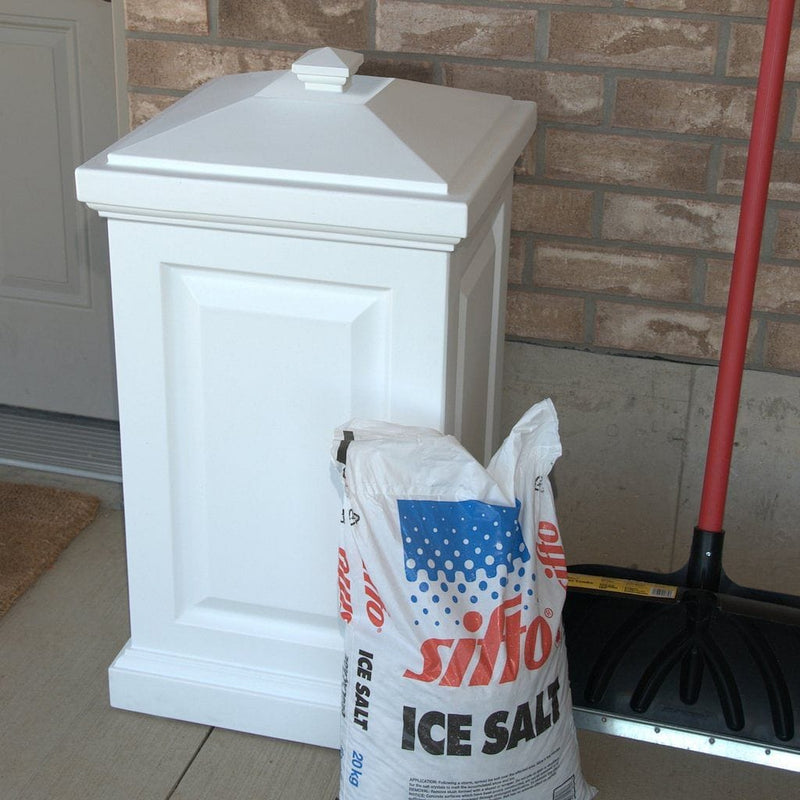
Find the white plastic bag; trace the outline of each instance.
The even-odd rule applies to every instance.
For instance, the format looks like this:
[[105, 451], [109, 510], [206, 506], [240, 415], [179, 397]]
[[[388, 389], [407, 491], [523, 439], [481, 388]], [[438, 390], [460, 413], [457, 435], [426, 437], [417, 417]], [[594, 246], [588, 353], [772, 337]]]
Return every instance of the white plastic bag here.
[[336, 431], [332, 454], [343, 475], [345, 489], [338, 577], [341, 618], [345, 621], [345, 659], [343, 671], [340, 800], [587, 800], [595, 794], [581, 774], [560, 618], [568, 580], [548, 474], [561, 452], [554, 407], [548, 399], [528, 410], [485, 470], [454, 438], [431, 430], [355, 420]]

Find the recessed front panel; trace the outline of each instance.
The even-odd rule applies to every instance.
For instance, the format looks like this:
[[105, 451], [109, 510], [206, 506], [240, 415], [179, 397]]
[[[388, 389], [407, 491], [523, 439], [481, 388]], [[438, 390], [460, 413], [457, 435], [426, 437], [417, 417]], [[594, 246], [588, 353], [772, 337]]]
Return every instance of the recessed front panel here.
[[[261, 634], [276, 625], [282, 636], [306, 638], [305, 626], [335, 626], [335, 537], [324, 534], [334, 531], [339, 509], [331, 484], [328, 450], [333, 428], [354, 414], [383, 417], [387, 412], [389, 311], [389, 290], [165, 264], [162, 268], [170, 427], [172, 431], [171, 468], [175, 490], [174, 540], [176, 545], [175, 582], [177, 618], [216, 626], [224, 614], [241, 613]], [[295, 635], [291, 629], [291, 619], [298, 621]]]

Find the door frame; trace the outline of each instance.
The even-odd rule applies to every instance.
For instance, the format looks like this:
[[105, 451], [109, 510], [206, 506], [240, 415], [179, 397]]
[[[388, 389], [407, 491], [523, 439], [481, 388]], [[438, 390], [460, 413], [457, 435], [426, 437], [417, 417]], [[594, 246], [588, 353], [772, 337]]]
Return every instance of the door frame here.
[[130, 121], [128, 98], [128, 74], [126, 34], [124, 0], [110, 0], [112, 7], [112, 24], [116, 97], [116, 111], [118, 135], [121, 137], [130, 131]]

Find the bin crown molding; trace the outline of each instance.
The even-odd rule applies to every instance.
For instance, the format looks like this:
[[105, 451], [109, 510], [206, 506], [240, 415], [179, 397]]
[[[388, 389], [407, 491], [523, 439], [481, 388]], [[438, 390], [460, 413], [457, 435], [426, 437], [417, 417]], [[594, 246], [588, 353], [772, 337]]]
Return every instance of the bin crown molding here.
[[[489, 203], [536, 127], [536, 105], [509, 97], [402, 80], [352, 74], [364, 57], [357, 53], [322, 47], [301, 57], [290, 71], [245, 73], [214, 79], [173, 105], [77, 170], [79, 197], [90, 205], [124, 207], [134, 183], [142, 182], [134, 207], [155, 210], [232, 216], [438, 236], [463, 237]], [[325, 194], [347, 195], [351, 201], [338, 208]], [[309, 83], [323, 85], [325, 80], [335, 81], [332, 90], [307, 91]], [[246, 210], [236, 198], [244, 186], [251, 200]], [[308, 193], [307, 203], [286, 202], [304, 190]]]

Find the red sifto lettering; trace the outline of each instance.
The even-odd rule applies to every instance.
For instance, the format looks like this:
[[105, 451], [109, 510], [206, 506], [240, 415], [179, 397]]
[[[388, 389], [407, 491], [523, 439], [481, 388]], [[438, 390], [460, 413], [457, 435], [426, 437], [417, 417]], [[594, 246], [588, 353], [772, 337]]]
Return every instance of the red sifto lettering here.
[[362, 567], [365, 587], [366, 601], [366, 610], [367, 616], [373, 626], [378, 629], [383, 626], [385, 619], [385, 606], [363, 562]]
[[[457, 638], [430, 638], [421, 644], [422, 669], [418, 672], [406, 669], [403, 677], [424, 682], [437, 682], [443, 686], [463, 686], [466, 679], [469, 686], [488, 686], [496, 671], [500, 670], [498, 683], [506, 683], [516, 681], [521, 663], [530, 671], [538, 670], [547, 660], [552, 649], [552, 633], [545, 616], [536, 616], [528, 626], [521, 624], [521, 596], [517, 595], [496, 607], [491, 613], [482, 636]], [[465, 615], [463, 625], [468, 631], [476, 633], [484, 623], [480, 612], [472, 611]], [[505, 653], [501, 664], [501, 650]]]
[[566, 558], [557, 527], [551, 523], [542, 520], [538, 525], [536, 551], [539, 562], [545, 567], [544, 572], [545, 576], [550, 579], [555, 578], [565, 591], [567, 590], [568, 576]]
[[338, 571], [339, 609], [340, 616], [347, 623], [352, 622], [353, 612], [351, 596], [351, 585], [349, 577], [349, 564], [345, 550], [340, 547], [338, 551]]

